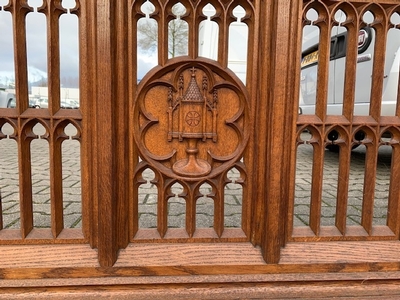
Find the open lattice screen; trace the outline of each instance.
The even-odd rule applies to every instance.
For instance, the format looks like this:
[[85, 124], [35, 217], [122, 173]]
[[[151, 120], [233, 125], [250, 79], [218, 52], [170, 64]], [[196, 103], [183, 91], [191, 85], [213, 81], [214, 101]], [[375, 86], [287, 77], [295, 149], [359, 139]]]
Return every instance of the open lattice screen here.
[[1, 189], [1, 206], [0, 239], [2, 244], [14, 241], [21, 243], [75, 242], [84, 240], [82, 227], [88, 229], [88, 219], [82, 220], [82, 211], [87, 205], [87, 199], [82, 202], [81, 157], [82, 116], [80, 105], [79, 80], [80, 63], [79, 38], [79, 1], [2, 1], [0, 8], [0, 20], [2, 35], [2, 43], [0, 79], [2, 101], [0, 105]]
[[300, 113], [297, 124], [297, 150], [294, 193], [294, 202], [290, 204], [289, 225], [289, 239], [294, 241], [399, 239], [399, 164], [399, 112], [399, 62], [400, 20], [398, 4], [383, 5], [358, 2], [335, 3], [324, 4], [319, 1], [305, 1], [303, 9], [303, 42], [300, 85]]

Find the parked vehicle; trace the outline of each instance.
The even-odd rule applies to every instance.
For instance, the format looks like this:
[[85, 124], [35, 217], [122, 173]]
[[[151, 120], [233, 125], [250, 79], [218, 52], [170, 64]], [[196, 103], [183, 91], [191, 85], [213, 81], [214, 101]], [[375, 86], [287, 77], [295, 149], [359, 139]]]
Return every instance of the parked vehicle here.
[[0, 88], [0, 108], [10, 108], [15, 107], [16, 102], [16, 98], [15, 94], [10, 92], [3, 88]]
[[[371, 89], [375, 41], [375, 31], [369, 27], [364, 27], [359, 32], [355, 95], [354, 115], [369, 115], [369, 109]], [[345, 70], [347, 41], [347, 31], [342, 27], [336, 27], [336, 31], [332, 34], [331, 41], [328, 94], [328, 99], [327, 113], [333, 115], [342, 115]], [[318, 39], [319, 41], [318, 29], [306, 31], [304, 35], [301, 69], [301, 80], [300, 113], [305, 114], [315, 114], [317, 80], [318, 62]], [[400, 52], [400, 30], [394, 29], [388, 32], [384, 73], [383, 92], [381, 110], [381, 115], [386, 116], [394, 115], [397, 99], [397, 95], [399, 80]]]
[[37, 99], [35, 104], [35, 108], [48, 108], [48, 98], [46, 97], [41, 97]]
[[16, 108], [16, 98], [13, 98], [13, 100], [12, 98], [10, 102], [9, 100], [8, 107], [9, 108]]
[[60, 105], [61, 108], [68, 109], [78, 109], [79, 107], [79, 102], [77, 100], [71, 99], [63, 99], [65, 100], [61, 100]]
[[[319, 28], [315, 26], [306, 26], [303, 35], [301, 71], [301, 85], [299, 101], [299, 113], [306, 114], [315, 114], [318, 63], [319, 53]], [[366, 26], [359, 31], [358, 52], [356, 76], [354, 115], [369, 115], [369, 108], [372, 82], [371, 78], [373, 70], [375, 39], [375, 31], [370, 27]], [[328, 90], [328, 102], [327, 113], [331, 115], [342, 115], [347, 42], [347, 30], [342, 26], [335, 26], [332, 31]], [[381, 115], [386, 116], [394, 115], [397, 99], [399, 80], [400, 56], [400, 29], [393, 28], [388, 31], [383, 83], [383, 92], [381, 110]], [[232, 22], [230, 30], [230, 43], [234, 43], [229, 57], [228, 66], [245, 82], [246, 72], [246, 54], [247, 26], [241, 22]], [[201, 23], [199, 36], [200, 40], [199, 55], [215, 59], [217, 56], [218, 26], [209, 20]], [[336, 18], [343, 19], [345, 13], [340, 13]]]
[[31, 108], [35, 108], [36, 102], [37, 100], [38, 99], [34, 98], [29, 97], [29, 107]]

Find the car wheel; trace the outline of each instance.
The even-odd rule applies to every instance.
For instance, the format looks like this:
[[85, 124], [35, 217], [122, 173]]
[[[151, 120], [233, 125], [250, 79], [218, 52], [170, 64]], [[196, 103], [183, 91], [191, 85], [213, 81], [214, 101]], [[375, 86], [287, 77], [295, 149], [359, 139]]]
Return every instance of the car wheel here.
[[[326, 148], [327, 149], [331, 152], [338, 153], [340, 151], [340, 147], [341, 146], [337, 145], [331, 144], [333, 145], [327, 145]], [[356, 149], [359, 145], [357, 144], [352, 146], [352, 150]]]
[[327, 149], [331, 152], [338, 153], [340, 151], [340, 147], [339, 145], [331, 144], [332, 145], [327, 145], [326, 148]]

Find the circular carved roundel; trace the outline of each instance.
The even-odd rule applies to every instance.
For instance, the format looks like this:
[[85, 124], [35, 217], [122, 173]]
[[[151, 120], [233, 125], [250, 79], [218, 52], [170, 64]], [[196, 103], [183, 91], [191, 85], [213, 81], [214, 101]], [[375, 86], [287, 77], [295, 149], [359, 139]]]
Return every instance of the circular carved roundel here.
[[185, 120], [188, 125], [194, 127], [199, 125], [201, 120], [201, 115], [196, 111], [189, 111], [186, 115]]
[[248, 129], [249, 113], [247, 93], [243, 84], [231, 71], [221, 68], [216, 62], [205, 59], [199, 59], [193, 60], [180, 58], [162, 67], [155, 67], [140, 83], [135, 101], [133, 122], [134, 138], [142, 158], [155, 168], [168, 177], [190, 180], [197, 180], [204, 177], [212, 178], [229, 168], [240, 159], [247, 144], [249, 136]]

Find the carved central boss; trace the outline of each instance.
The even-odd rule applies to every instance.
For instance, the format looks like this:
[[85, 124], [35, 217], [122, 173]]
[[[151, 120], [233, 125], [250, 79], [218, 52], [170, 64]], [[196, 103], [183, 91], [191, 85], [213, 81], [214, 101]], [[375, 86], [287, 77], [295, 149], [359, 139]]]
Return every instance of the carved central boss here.
[[155, 68], [143, 79], [139, 87], [134, 109], [134, 135], [136, 143], [143, 159], [169, 177], [193, 180], [203, 177], [212, 177], [231, 167], [236, 161], [240, 159], [248, 140], [248, 104], [246, 91], [242, 83], [232, 72], [222, 69], [214, 62], [203, 59], [197, 60], [181, 60], [161, 68]]

